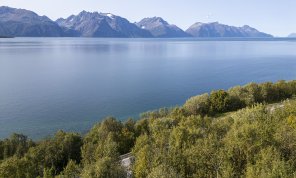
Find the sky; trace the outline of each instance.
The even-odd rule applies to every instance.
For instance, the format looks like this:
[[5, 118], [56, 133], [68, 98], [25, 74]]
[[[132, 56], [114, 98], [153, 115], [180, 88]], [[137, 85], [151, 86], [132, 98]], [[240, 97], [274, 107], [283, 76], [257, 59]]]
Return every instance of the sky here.
[[81, 11], [84, 10], [92, 12], [95, 11], [115, 14], [126, 18], [132, 22], [140, 21], [142, 18], [149, 17], [160, 16], [170, 23], [175, 24], [184, 30], [196, 22], [217, 22], [229, 25], [240, 26], [249, 25], [261, 31], [277, 36], [286, 36], [291, 33], [296, 31], [296, 0], [182, 0], [184, 1], [178, 0], [0, 0], [0, 6], [7, 6], [31, 10], [40, 15], [45, 15], [54, 20], [60, 17], [64, 17], [65, 18], [73, 14], [77, 14]]

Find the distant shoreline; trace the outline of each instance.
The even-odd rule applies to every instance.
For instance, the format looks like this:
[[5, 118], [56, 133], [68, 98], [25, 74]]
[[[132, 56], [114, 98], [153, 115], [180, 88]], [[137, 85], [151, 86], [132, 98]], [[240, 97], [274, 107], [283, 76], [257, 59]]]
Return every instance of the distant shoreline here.
[[0, 36], [0, 38], [13, 38], [15, 37], [7, 36]]
[[199, 41], [288, 41], [295, 41], [296, 39], [296, 38], [286, 37], [173, 37], [160, 38], [154, 37], [149, 38], [147, 37], [140, 38], [122, 37], [64, 37], [66, 36], [60, 37], [56, 37], [50, 36], [52, 37], [46, 36], [21, 36], [14, 37], [4, 36], [0, 36], [0, 40], [2, 38], [37, 38], [35, 39], [42, 38], [62, 38], [85, 39], [133, 39], [137, 40], [141, 39], [156, 40], [180, 40]]

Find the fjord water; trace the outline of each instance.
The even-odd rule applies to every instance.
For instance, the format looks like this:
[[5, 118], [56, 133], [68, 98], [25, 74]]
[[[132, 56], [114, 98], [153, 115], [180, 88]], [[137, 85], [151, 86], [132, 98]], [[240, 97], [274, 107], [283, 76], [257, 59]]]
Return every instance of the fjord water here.
[[191, 96], [217, 89], [225, 89], [237, 85], [243, 85], [249, 82], [259, 82], [296, 79], [296, 41], [289, 39], [271, 39], [267, 40], [257, 39], [248, 40], [236, 39], [210, 40], [188, 39], [110, 39], [88, 38], [14, 38], [12, 39], [0, 39], [0, 138], [6, 137], [13, 132], [22, 133], [36, 139], [49, 135], [60, 129], [67, 131], [85, 132], [95, 123], [107, 116], [114, 116], [123, 120], [129, 117], [136, 117], [142, 112], [163, 107], [182, 105]]

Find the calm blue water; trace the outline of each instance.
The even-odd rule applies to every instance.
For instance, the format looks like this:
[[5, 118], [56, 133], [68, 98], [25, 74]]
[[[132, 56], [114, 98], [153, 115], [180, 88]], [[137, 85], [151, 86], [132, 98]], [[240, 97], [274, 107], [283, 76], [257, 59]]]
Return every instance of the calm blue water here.
[[210, 91], [214, 89], [227, 88], [252, 82], [276, 81], [282, 79], [289, 80], [296, 79], [296, 41], [279, 39], [263, 41], [257, 40], [219, 40], [167, 39], [108, 39], [86, 38], [16, 38], [12, 39], [0, 39], [0, 138], [6, 137], [13, 132], [20, 132], [37, 139], [53, 133], [59, 129], [70, 131], [84, 132], [103, 118], [111, 115], [123, 120], [129, 117], [137, 117], [139, 113], [161, 107], [182, 105], [188, 97]]

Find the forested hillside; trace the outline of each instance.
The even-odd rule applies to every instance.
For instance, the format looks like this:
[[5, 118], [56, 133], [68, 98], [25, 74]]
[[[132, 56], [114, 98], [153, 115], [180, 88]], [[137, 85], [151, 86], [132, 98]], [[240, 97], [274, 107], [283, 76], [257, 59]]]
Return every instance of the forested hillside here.
[[126, 177], [126, 172], [120, 164], [119, 155], [131, 152], [135, 159], [132, 169], [133, 176], [137, 178], [198, 177], [260, 177], [264, 178], [273, 177], [296, 177], [296, 81], [280, 81], [276, 83], [264, 83], [260, 84], [252, 83], [242, 87], [238, 86], [225, 91], [221, 90], [213, 91], [209, 94], [198, 95], [187, 100], [183, 106], [172, 108], [164, 108], [157, 111], [143, 113], [140, 119], [136, 121], [131, 119], [124, 122], [111, 118], [107, 118], [102, 122], [97, 124], [85, 135], [74, 133], [66, 133], [59, 130], [54, 136], [38, 141], [33, 141], [20, 134], [13, 134], [10, 138], [0, 141], [0, 177], [6, 178], [41, 177], [61, 177], [70, 178], [81, 177], [116, 178]]

